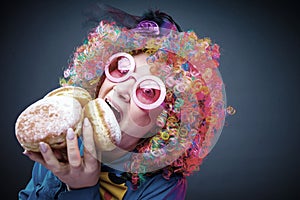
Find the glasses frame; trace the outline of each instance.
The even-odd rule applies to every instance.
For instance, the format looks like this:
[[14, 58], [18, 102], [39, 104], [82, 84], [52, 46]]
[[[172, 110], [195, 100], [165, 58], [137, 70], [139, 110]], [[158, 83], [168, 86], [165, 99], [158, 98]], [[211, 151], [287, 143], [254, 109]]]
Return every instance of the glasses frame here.
[[[133, 85], [132, 98], [136, 105], [141, 108], [146, 110], [150, 110], [158, 107], [161, 106], [164, 101], [166, 94], [166, 89], [165, 85], [161, 79], [153, 75], [149, 75], [143, 76], [138, 78], [134, 73], [136, 67], [135, 64], [134, 58], [129, 54], [124, 52], [120, 52], [115, 54], [110, 57], [108, 62], [105, 67], [105, 74], [108, 79], [113, 82], [116, 83], [124, 82], [125, 81], [132, 77], [136, 80], [135, 84]], [[136, 91], [138, 87], [141, 82], [145, 81], [146, 80], [152, 80], [157, 83], [160, 89], [160, 95], [158, 99], [154, 102], [150, 104], [146, 104], [141, 102], [138, 98], [136, 94]], [[127, 74], [121, 77], [117, 78], [112, 76], [109, 71], [109, 68], [112, 62], [118, 58], [120, 57], [124, 57], [128, 59], [130, 63], [130, 65]]]

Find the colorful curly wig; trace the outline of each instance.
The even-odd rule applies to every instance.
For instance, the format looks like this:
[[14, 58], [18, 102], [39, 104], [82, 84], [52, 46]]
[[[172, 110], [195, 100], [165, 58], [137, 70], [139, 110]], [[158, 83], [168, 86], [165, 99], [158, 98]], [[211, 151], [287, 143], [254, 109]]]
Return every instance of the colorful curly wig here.
[[[169, 30], [163, 34], [155, 35], [143, 34], [133, 29], [118, 25], [114, 22], [102, 21], [91, 31], [83, 44], [76, 49], [71, 63], [64, 72], [64, 77], [59, 81], [62, 86], [69, 85], [80, 86], [89, 91], [92, 96], [96, 99], [96, 92], [106, 64], [110, 56], [118, 52], [124, 52], [131, 53], [137, 51], [143, 51], [149, 55], [147, 60], [152, 74], [159, 77], [165, 83], [167, 94], [163, 105], [163, 111], [157, 120], [157, 126], [153, 134], [136, 147], [136, 151], [132, 153], [131, 159], [125, 167], [132, 177], [132, 181], [135, 185], [146, 173], [161, 171], [167, 180], [172, 174], [176, 173], [188, 176], [195, 171], [198, 171], [203, 160], [216, 143], [224, 125], [226, 110], [226, 99], [223, 81], [218, 69], [220, 53], [218, 44], [213, 44], [209, 38], [199, 39], [194, 31], [181, 32], [179, 26], [167, 15], [156, 11], [139, 18], [136, 23], [146, 19], [156, 21], [160, 28], [165, 28]], [[172, 29], [163, 25], [165, 21], [174, 25]], [[162, 21], [155, 20], [159, 14]]]

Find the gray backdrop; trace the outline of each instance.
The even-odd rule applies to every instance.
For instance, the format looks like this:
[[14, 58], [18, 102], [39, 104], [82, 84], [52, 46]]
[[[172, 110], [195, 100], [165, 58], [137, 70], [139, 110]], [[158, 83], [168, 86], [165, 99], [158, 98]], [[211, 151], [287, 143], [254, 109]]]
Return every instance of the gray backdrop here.
[[[136, 15], [140, 15], [149, 8], [159, 8], [173, 16], [184, 30], [192, 29], [196, 31], [199, 37], [209, 37], [221, 46], [220, 68], [226, 87], [228, 105], [234, 106], [237, 110], [236, 115], [228, 117], [220, 139], [197, 173], [188, 179], [187, 199], [217, 200], [222, 199], [299, 199], [300, 178], [299, 141], [300, 137], [299, 124], [299, 67], [299, 23], [296, 19], [300, 8], [288, 1], [276, 3], [269, 1], [220, 1], [166, 0], [162, 1], [138, 0], [109, 0], [105, 2]], [[62, 67], [66, 66], [74, 49], [84, 41], [87, 31], [82, 24], [84, 17], [82, 12], [92, 1], [52, 1], [9, 1], [1, 6], [1, 57], [0, 61], [1, 71], [1, 129], [1, 191], [11, 199], [16, 199], [18, 191], [25, 186], [29, 179], [33, 162], [23, 155], [14, 135], [14, 124], [17, 117], [22, 110], [58, 85], [58, 77], [62, 75]]]

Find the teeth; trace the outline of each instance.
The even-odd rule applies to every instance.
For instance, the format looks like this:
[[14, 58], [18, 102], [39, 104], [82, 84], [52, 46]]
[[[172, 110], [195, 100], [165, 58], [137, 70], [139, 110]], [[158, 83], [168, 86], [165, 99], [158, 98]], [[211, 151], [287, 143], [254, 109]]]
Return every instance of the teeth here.
[[107, 99], [105, 99], [105, 101], [107, 104], [118, 112], [120, 111]]
[[118, 122], [120, 121], [120, 113], [118, 109], [114, 106], [113, 105], [108, 99], [105, 99], [105, 101], [109, 106], [112, 110]]

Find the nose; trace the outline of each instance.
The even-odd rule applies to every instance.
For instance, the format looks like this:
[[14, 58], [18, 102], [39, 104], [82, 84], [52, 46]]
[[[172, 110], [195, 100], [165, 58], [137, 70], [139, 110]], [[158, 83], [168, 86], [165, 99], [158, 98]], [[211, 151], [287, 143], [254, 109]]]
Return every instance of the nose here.
[[119, 98], [125, 102], [129, 103], [132, 96], [132, 89], [135, 82], [135, 79], [133, 78], [129, 78], [129, 79], [123, 82], [117, 83], [114, 88], [114, 90]]

